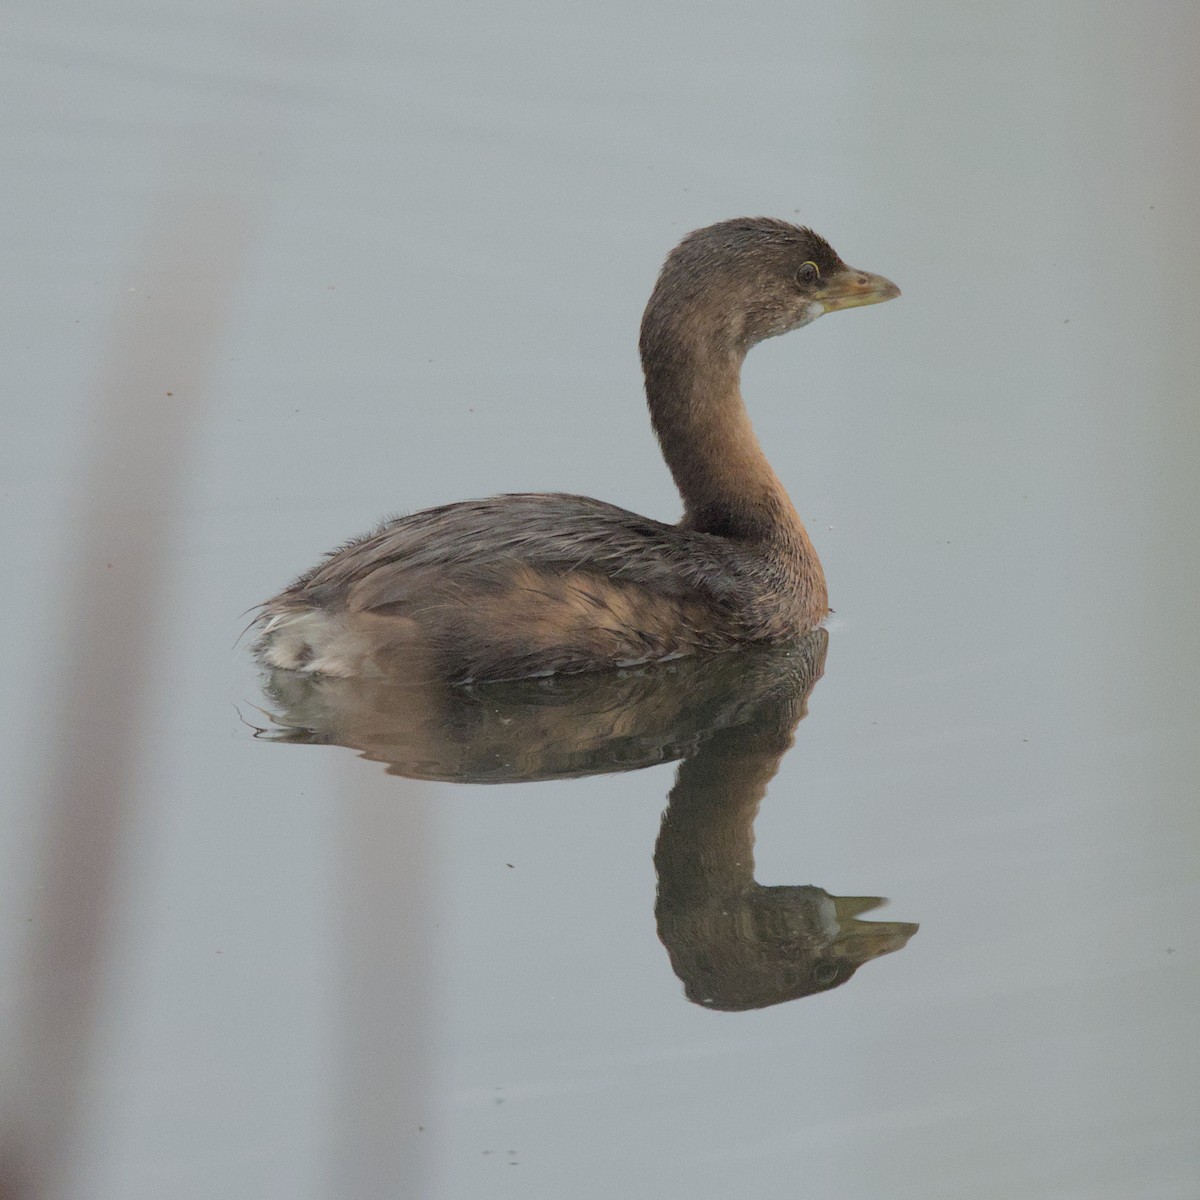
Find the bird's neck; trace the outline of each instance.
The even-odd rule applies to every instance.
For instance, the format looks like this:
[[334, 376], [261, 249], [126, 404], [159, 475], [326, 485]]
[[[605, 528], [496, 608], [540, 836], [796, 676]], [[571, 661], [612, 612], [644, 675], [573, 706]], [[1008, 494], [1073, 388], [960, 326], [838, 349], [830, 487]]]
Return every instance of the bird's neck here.
[[660, 447], [684, 502], [683, 527], [749, 543], [768, 544], [790, 555], [815, 559], [815, 553], [792, 502], [767, 460], [754, 433], [739, 389], [744, 350], [698, 346], [681, 337], [666, 341], [655, 338], [654, 353], [643, 354], [648, 404]]

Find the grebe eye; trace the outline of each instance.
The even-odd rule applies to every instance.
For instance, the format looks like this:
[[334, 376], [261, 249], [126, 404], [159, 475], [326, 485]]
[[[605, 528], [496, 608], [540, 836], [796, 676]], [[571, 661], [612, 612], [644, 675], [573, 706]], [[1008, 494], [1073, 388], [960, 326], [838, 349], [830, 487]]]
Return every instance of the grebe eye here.
[[810, 286], [819, 280], [820, 276], [820, 272], [816, 263], [812, 261], [806, 261], [800, 267], [797, 272], [797, 281], [803, 286]]

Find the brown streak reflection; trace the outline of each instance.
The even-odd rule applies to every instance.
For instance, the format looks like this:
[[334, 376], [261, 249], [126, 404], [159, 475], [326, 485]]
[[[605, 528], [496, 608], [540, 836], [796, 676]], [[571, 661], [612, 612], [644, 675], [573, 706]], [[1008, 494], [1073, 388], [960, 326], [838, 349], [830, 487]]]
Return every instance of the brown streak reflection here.
[[89, 424], [88, 458], [77, 498], [76, 538], [64, 584], [63, 636], [53, 660], [59, 673], [51, 688], [42, 810], [45, 814], [37, 908], [29, 936], [18, 1022], [20, 1048], [13, 1094], [17, 1107], [1, 1134], [6, 1197], [58, 1195], [71, 1161], [92, 1061], [96, 1011], [106, 980], [105, 952], [111, 935], [115, 870], [135, 809], [138, 731], [149, 702], [151, 649], [162, 622], [161, 597], [179, 522], [180, 488], [206, 396], [206, 381], [250, 226], [241, 200], [172, 195], [159, 213], [121, 299]]
[[334, 1079], [329, 1196], [367, 1197], [396, 1195], [400, 1180], [406, 1196], [432, 1195], [433, 1117], [431, 1111], [433, 1064], [429, 1033], [435, 1002], [436, 976], [427, 929], [435, 916], [430, 900], [433, 870], [430, 848], [430, 810], [424, 785], [409, 785], [397, 804], [394, 783], [380, 775], [345, 772], [338, 783], [341, 796], [337, 944], [340, 1018], [335, 1026], [338, 1043]]

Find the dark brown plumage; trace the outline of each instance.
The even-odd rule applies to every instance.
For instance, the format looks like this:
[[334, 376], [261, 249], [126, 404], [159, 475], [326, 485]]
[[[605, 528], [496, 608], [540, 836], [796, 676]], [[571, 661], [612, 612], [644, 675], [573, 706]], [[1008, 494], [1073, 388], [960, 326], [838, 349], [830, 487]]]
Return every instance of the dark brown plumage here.
[[516, 494], [448, 505], [396, 519], [338, 550], [261, 608], [255, 652], [268, 666], [336, 675], [417, 671], [459, 681], [509, 678], [628, 665], [749, 642], [785, 640], [815, 627], [827, 614], [826, 588], [819, 561], [794, 508], [758, 445], [740, 396], [740, 367], [747, 351], [762, 339], [800, 327], [827, 311], [888, 300], [900, 293], [885, 279], [848, 268], [824, 240], [809, 230], [765, 217], [717, 224], [690, 234], [667, 258], [643, 318], [640, 346], [652, 423], [686, 509], [679, 525], [664, 524], [590, 498], [558, 494]]

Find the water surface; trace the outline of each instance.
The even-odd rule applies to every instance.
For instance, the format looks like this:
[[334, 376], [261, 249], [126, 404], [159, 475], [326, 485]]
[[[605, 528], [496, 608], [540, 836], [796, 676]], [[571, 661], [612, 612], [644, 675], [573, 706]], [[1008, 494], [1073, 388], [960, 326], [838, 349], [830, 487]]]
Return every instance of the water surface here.
[[[1197, 14], [1192, 5], [916, 6], [562, 6], [204, 5], [105, 2], [12, 8], [5, 62], [4, 438], [0, 442], [6, 662], [0, 759], [0, 1067], [5, 1194], [74, 1197], [796, 1197], [854, 1200], [1195, 1200], [1198, 1171], [1196, 697], [1198, 358], [1194, 330]], [[849, 261], [897, 280], [905, 297], [763, 345], [749, 360], [744, 387], [765, 446], [813, 532], [836, 607], [823, 671], [755, 819], [753, 895], [815, 902], [815, 922], [758, 913], [748, 927], [787, 934], [794, 956], [832, 923], [827, 897], [890, 897], [889, 906], [847, 916], [920, 929], [831, 989], [736, 1012], [705, 1003], [671, 930], [720, 929], [661, 883], [663, 814], [684, 744], [642, 769], [487, 784], [401, 777], [344, 747], [267, 741], [259, 677], [236, 640], [247, 608], [381, 514], [505, 490], [579, 490], [667, 520], [679, 511], [639, 400], [636, 323], [663, 253], [687, 229], [744, 212], [811, 222]]]

